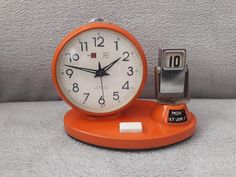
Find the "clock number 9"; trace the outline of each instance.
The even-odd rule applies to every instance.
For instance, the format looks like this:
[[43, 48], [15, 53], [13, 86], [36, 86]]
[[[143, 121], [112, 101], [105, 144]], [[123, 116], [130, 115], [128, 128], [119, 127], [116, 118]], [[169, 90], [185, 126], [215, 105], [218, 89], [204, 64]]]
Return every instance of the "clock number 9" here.
[[79, 55], [77, 54], [73, 54], [73, 55], [70, 53], [64, 53], [69, 56], [69, 60], [70, 62], [74, 61], [78, 61], [79, 59]]
[[69, 77], [70, 78], [71, 78], [73, 74], [73, 70], [72, 69], [68, 69], [67, 68], [66, 73]]
[[[176, 56], [174, 56], [174, 59], [173, 59], [173, 56], [170, 56], [170, 60], [169, 60], [169, 66], [171, 69], [172, 67], [180, 67], [180, 56], [176, 55]], [[174, 61], [173, 60], [174, 60]]]
[[79, 91], [79, 87], [77, 83], [74, 83], [73, 86], [72, 90], [75, 92], [78, 92]]

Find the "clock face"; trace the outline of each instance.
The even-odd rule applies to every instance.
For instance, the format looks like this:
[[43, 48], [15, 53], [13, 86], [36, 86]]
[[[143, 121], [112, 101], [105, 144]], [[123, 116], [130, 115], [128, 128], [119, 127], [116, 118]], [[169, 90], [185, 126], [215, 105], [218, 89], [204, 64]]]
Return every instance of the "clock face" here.
[[61, 50], [56, 65], [56, 77], [60, 90], [69, 102], [81, 110], [92, 113], [107, 113], [116, 111], [125, 106], [135, 97], [141, 86], [144, 73], [144, 68], [141, 56], [134, 44], [124, 35], [115, 31], [108, 29], [98, 28], [100, 29], [91, 29], [77, 34], [66, 43]]

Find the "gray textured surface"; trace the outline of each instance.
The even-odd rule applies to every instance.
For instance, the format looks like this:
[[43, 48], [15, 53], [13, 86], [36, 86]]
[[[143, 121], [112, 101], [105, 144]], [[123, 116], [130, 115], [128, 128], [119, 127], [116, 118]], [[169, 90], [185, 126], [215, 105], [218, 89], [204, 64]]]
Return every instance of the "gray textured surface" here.
[[54, 176], [58, 177], [73, 176], [99, 176], [103, 177], [108, 176], [130, 176], [142, 177], [149, 176], [159, 176], [172, 177], [195, 176], [234, 177], [236, 173], [236, 130], [235, 132], [236, 122], [235, 115], [236, 100], [192, 100], [188, 106], [198, 119], [198, 125], [196, 133], [191, 139], [175, 145], [160, 149], [148, 151], [118, 151], [105, 149], [91, 146], [77, 141], [67, 136], [63, 129], [63, 118], [64, 114], [69, 108], [62, 102], [43, 102], [1, 103], [0, 106], [0, 176], [3, 177], [31, 177]]
[[223, 1], [223, 0], [218, 1], [208, 0], [203, 2], [191, 0], [145, 1], [108, 1], [102, 0], [96, 1], [88, 0], [84, 1], [68, 0], [47, 1], [25, 0], [0, 0], [0, 15], [0, 101], [41, 100], [54, 100], [58, 98], [51, 81], [50, 68], [51, 59], [57, 44], [67, 32], [85, 23], [90, 19], [98, 16], [112, 21], [122, 26], [132, 33], [140, 42], [144, 49], [148, 59], [149, 69], [149, 73], [148, 82], [143, 97], [154, 97], [153, 86], [153, 67], [156, 62], [159, 47], [164, 48], [186, 48], [188, 53], [188, 62], [191, 70], [190, 83], [192, 97], [231, 98], [236, 98], [236, 22], [236, 0]]

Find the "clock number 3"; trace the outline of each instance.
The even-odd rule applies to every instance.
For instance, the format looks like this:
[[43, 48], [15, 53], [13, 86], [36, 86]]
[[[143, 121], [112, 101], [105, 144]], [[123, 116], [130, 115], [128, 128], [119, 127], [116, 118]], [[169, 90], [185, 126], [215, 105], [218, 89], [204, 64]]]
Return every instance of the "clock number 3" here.
[[128, 68], [129, 71], [127, 73], [128, 76], [132, 76], [134, 72], [133, 73], [133, 68], [134, 67], [130, 66]]

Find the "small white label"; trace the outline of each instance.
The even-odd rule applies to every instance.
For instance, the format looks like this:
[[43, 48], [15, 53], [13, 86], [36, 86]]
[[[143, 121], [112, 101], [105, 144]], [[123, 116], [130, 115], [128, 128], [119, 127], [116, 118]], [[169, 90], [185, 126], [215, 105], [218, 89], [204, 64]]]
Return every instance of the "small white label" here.
[[120, 133], [138, 133], [142, 132], [142, 123], [140, 122], [120, 122], [119, 127]]

